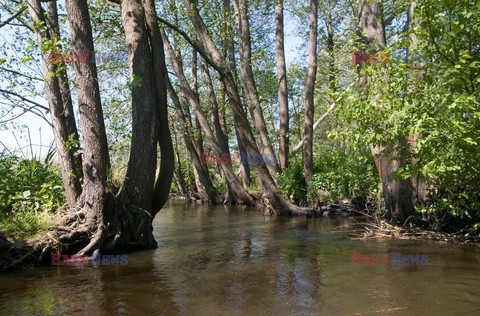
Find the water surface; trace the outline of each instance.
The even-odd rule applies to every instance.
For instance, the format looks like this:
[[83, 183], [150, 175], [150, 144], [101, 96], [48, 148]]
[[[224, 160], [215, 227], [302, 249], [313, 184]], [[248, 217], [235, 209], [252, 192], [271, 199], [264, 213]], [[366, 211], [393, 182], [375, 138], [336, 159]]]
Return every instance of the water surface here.
[[[209, 206], [171, 202], [157, 216], [154, 222], [154, 233], [159, 246], [156, 250], [131, 253], [126, 266], [50, 266], [0, 275], [0, 315], [253, 315], [480, 315], [480, 247], [413, 241], [351, 241], [341, 227], [349, 218], [296, 218], [264, 217], [258, 212], [239, 207]], [[388, 254], [393, 252], [407, 254], [428, 254], [428, 266], [351, 266], [351, 253]]]

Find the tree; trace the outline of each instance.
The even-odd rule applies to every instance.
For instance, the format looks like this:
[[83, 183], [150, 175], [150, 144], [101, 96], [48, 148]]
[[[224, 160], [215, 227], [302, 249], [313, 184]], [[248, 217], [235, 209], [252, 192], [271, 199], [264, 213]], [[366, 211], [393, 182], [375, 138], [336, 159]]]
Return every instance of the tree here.
[[317, 68], [317, 27], [318, 15], [317, 0], [310, 0], [310, 11], [309, 15], [310, 25], [309, 58], [309, 63], [308, 72], [305, 89], [305, 123], [303, 144], [304, 162], [304, 170], [307, 183], [311, 180], [313, 173], [313, 131], [314, 109], [314, 92]]
[[276, 51], [277, 69], [278, 85], [279, 119], [280, 128], [279, 129], [279, 160], [280, 168], [284, 169], [288, 166], [289, 144], [289, 119], [288, 98], [287, 75], [285, 57], [284, 41], [283, 10], [284, 0], [276, 0], [275, 10], [276, 42]]
[[[71, 210], [63, 226], [59, 228], [59, 239], [69, 251], [87, 255], [97, 252], [114, 252], [157, 247], [152, 232], [152, 221], [155, 215], [164, 204], [168, 195], [173, 174], [173, 148], [168, 128], [166, 93], [166, 70], [163, 52], [163, 43], [158, 25], [153, 1], [128, 0], [121, 3], [122, 22], [125, 30], [125, 38], [128, 48], [132, 96], [132, 142], [126, 177], [120, 193], [114, 197], [107, 187], [107, 172], [109, 168], [109, 154], [101, 103], [96, 63], [74, 63], [75, 78], [83, 135], [83, 191], [77, 207]], [[67, 0], [67, 11], [72, 41], [75, 51], [80, 52], [93, 52], [94, 47], [88, 6], [86, 2]], [[157, 160], [157, 144], [159, 144], [162, 158], [170, 160], [160, 164], [159, 173], [160, 177], [155, 184]]]
[[[405, 138], [396, 142], [384, 145], [380, 144], [371, 144], [371, 150], [373, 155], [381, 178], [386, 209], [386, 219], [403, 223], [407, 218], [415, 212], [413, 201], [413, 191], [411, 178], [405, 179], [398, 177], [398, 172], [406, 165], [405, 156], [401, 154], [406, 150], [407, 142]], [[374, 0], [360, 0], [359, 5], [358, 28], [365, 43], [370, 52], [378, 52], [384, 50], [386, 46], [386, 42], [384, 30], [384, 26], [381, 19], [381, 2]], [[374, 85], [378, 83], [369, 80], [365, 74], [359, 78], [359, 88], [364, 91], [368, 85]], [[370, 95], [372, 102], [375, 102], [375, 95]], [[388, 75], [384, 75], [383, 80], [388, 81]]]
[[[188, 10], [190, 19], [194, 26], [197, 37], [200, 42], [195, 42], [184, 32], [177, 28], [167, 21], [163, 19], [160, 20], [181, 34], [202, 56], [219, 74], [228, 95], [231, 108], [234, 117], [234, 121], [239, 137], [242, 141], [247, 151], [254, 156], [260, 157], [260, 152], [254, 140], [252, 131], [243, 108], [237, 86], [233, 75], [231, 69], [224, 58], [220, 53], [214, 42], [209, 34], [204, 22], [198, 11], [198, 4], [196, 0], [184, 0]], [[259, 164], [253, 164], [254, 169], [264, 190], [264, 194], [271, 206], [273, 212], [277, 214], [301, 214], [314, 213], [315, 209], [303, 208], [294, 205], [278, 192], [275, 182], [265, 164]]]
[[[248, 14], [248, 7], [247, 0], [234, 0], [233, 2], [237, 20], [237, 29], [238, 35], [241, 70], [244, 91], [247, 105], [250, 111], [254, 126], [259, 134], [259, 140], [258, 144], [261, 153], [268, 156], [273, 157], [274, 153], [273, 147], [269, 138], [264, 117], [252, 68], [252, 54], [250, 30]], [[274, 176], [281, 171], [276, 160], [273, 161], [267, 165], [271, 175]]]
[[202, 201], [216, 204], [223, 202], [219, 194], [213, 184], [208, 173], [202, 164], [201, 159], [194, 145], [192, 138], [193, 133], [192, 132], [191, 122], [186, 117], [182, 108], [180, 100], [169, 78], [167, 78], [167, 85], [169, 94], [177, 112], [177, 115], [184, 129], [182, 131], [184, 142], [190, 157], [196, 173], [198, 176], [198, 182], [201, 186], [199, 191], [197, 186], [198, 192]]
[[47, 5], [47, 12], [43, 9], [39, 0], [28, 0], [28, 12], [34, 24], [34, 29], [37, 39], [38, 44], [41, 48], [41, 52], [44, 71], [45, 83], [45, 88], [51, 116], [57, 153], [62, 176], [65, 193], [69, 207], [74, 207], [81, 194], [81, 169], [82, 161], [78, 151], [78, 142], [79, 138], [76, 125], [66, 68], [58, 64], [52, 62], [48, 48], [55, 47], [55, 50], [61, 50], [61, 45], [55, 39], [59, 39], [58, 24], [58, 16], [56, 6], [56, 2], [49, 2]]

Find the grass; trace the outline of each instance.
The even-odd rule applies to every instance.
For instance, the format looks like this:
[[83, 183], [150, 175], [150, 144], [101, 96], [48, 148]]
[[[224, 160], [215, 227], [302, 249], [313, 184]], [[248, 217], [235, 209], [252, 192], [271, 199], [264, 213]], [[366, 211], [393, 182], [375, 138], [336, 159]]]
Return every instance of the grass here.
[[55, 214], [49, 213], [44, 211], [42, 212], [38, 212], [27, 210], [0, 215], [0, 231], [1, 231], [17, 240], [26, 240], [44, 234], [48, 229], [48, 228], [57, 224], [57, 220]]

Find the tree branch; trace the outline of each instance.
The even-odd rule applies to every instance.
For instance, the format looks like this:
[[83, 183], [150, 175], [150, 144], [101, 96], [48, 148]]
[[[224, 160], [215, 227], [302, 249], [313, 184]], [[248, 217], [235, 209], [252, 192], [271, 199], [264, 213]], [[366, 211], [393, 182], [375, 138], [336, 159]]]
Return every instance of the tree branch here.
[[36, 77], [30, 76], [14, 70], [5, 68], [4, 67], [0, 67], [0, 70], [3, 71], [9, 72], [26, 78], [29, 79], [43, 82], [44, 80], [38, 77]]
[[24, 4], [20, 9], [9, 18], [6, 20], [2, 22], [0, 22], [0, 28], [7, 25], [13, 20], [23, 13], [27, 8], [26, 4], [25, 6]]
[[50, 111], [49, 108], [42, 105], [36, 102], [26, 98], [14, 92], [9, 91], [1, 89], [0, 88], [0, 93], [4, 93], [7, 94], [12, 95], [22, 100], [42, 109], [46, 111]]
[[[328, 110], [314, 123], [313, 128], [313, 132], [317, 127], [336, 107], [336, 102], [333, 102], [330, 106]], [[302, 139], [293, 149], [290, 153], [290, 155], [294, 155], [295, 154], [302, 148], [304, 143], [304, 139]]]
[[[337, 104], [344, 96], [346, 91], [351, 88], [354, 84], [355, 83], [352, 83], [344, 90], [341, 96], [340, 96], [333, 102], [331, 104], [327, 111], [315, 122], [313, 126], [313, 130], [315, 130], [321, 122], [325, 120], [328, 115], [335, 109]], [[293, 156], [295, 154], [302, 148], [304, 143], [304, 139], [302, 139], [293, 149], [289, 154]]]

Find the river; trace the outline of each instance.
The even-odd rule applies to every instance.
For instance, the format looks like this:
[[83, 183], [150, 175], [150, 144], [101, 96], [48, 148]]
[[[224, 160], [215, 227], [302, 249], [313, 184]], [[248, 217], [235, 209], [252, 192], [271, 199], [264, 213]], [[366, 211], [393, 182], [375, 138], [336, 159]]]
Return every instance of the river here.
[[[211, 206], [171, 202], [156, 216], [154, 230], [159, 249], [128, 254], [128, 264], [111, 266], [50, 266], [23, 270], [0, 276], [0, 315], [480, 315], [480, 247], [427, 242], [393, 240], [375, 241], [359, 241], [348, 238], [343, 226], [349, 218], [298, 218], [265, 217], [258, 212], [240, 207]], [[394, 253], [428, 255], [428, 265], [357, 265], [352, 265], [352, 253], [371, 254], [389, 254]]]

